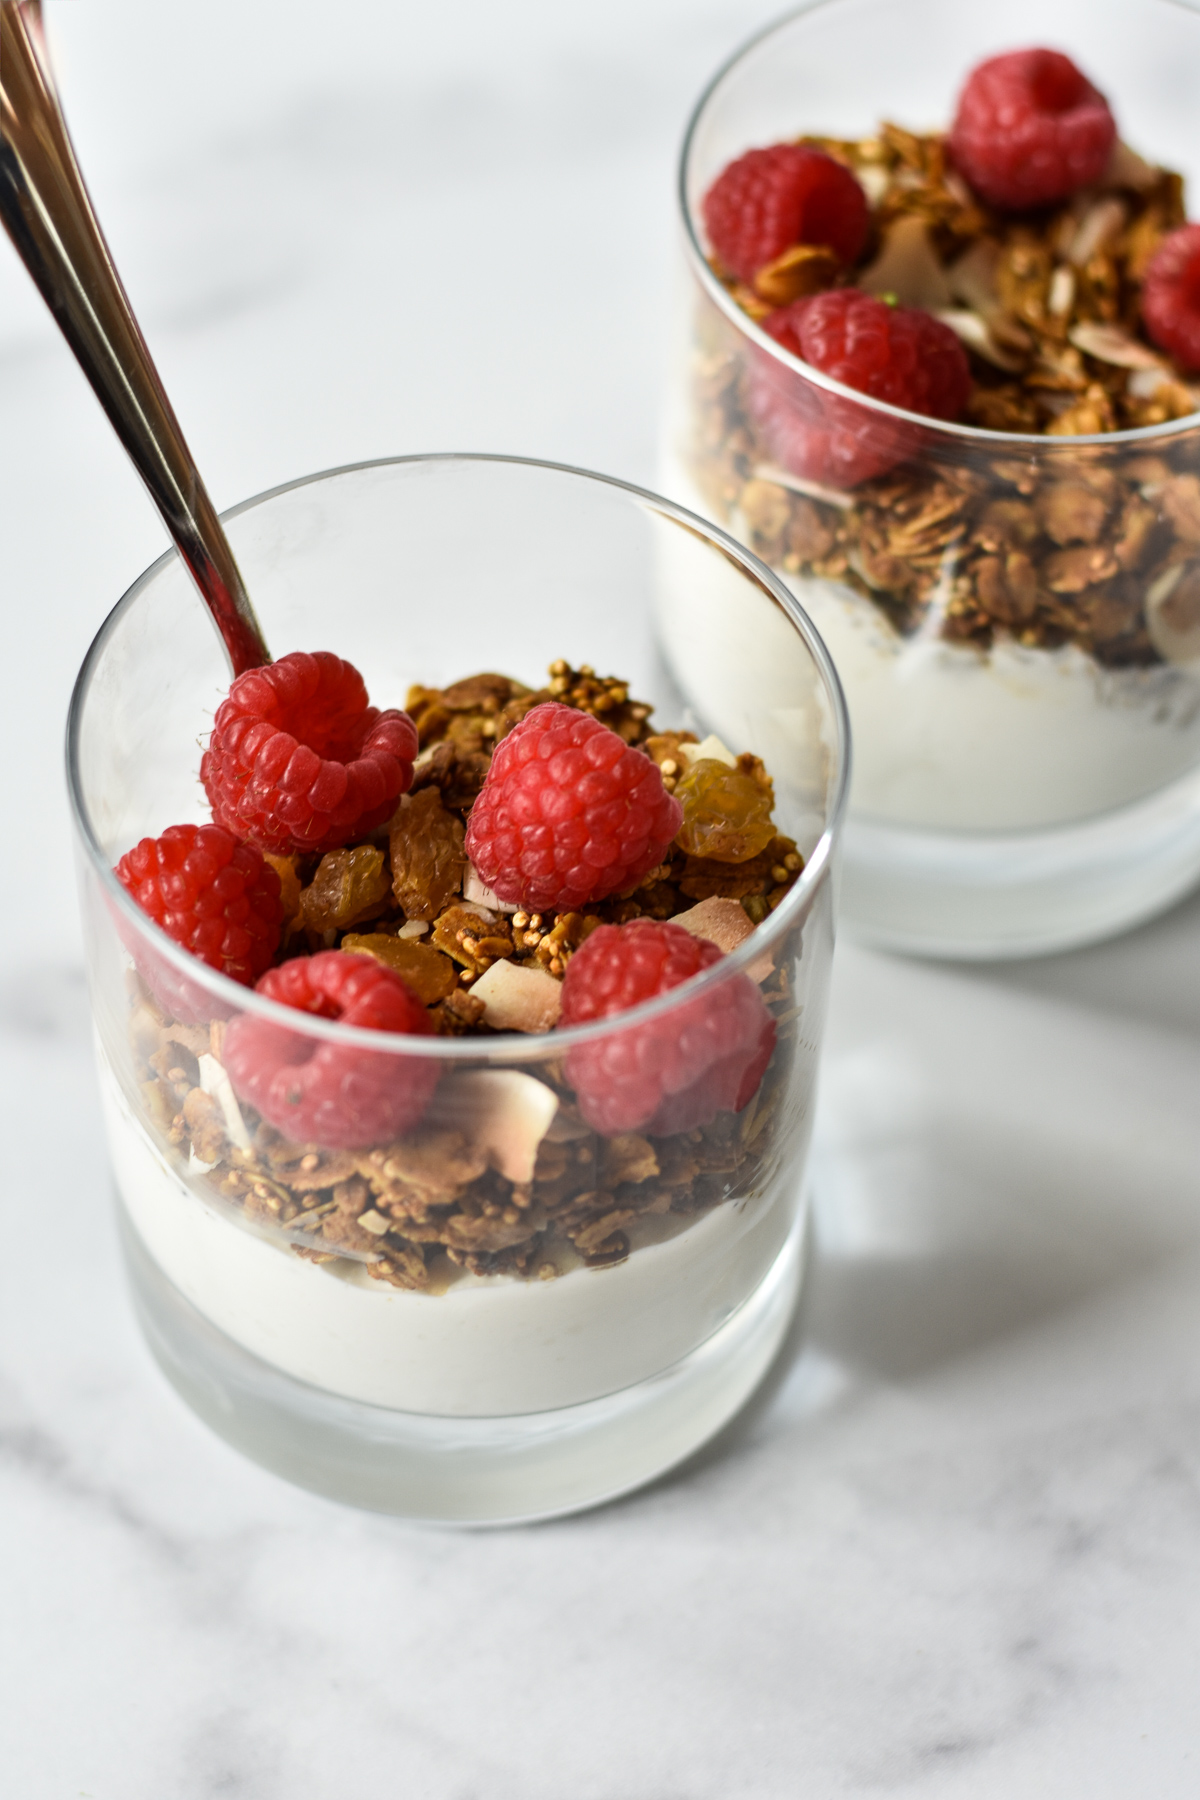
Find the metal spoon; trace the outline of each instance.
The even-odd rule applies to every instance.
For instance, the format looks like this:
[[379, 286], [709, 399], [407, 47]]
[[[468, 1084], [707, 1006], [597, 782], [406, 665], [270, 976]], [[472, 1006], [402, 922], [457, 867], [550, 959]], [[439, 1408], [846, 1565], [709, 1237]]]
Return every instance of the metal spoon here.
[[34, 279], [147, 489], [214, 619], [236, 676], [271, 659], [231, 548], [190, 453], [115, 268], [81, 176], [60, 107], [43, 33], [40, 0], [0, 0], [0, 215], [16, 249]]

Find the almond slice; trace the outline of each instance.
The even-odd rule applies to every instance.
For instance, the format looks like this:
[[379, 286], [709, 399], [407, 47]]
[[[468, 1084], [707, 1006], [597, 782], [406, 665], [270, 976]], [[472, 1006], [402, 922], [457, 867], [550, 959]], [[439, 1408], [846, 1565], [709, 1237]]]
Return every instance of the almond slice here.
[[197, 1057], [201, 1088], [217, 1101], [224, 1119], [227, 1134], [231, 1143], [245, 1152], [251, 1152], [253, 1147], [249, 1132], [246, 1126], [228, 1076], [222, 1065], [210, 1053], [202, 1053]]
[[947, 280], [952, 297], [986, 318], [1000, 307], [996, 276], [999, 262], [999, 248], [991, 239], [980, 238], [946, 270]]
[[934, 315], [953, 330], [962, 343], [998, 368], [1007, 372], [1019, 372], [1024, 366], [1022, 359], [1001, 348], [990, 332], [987, 322], [980, 314], [970, 309], [944, 308], [936, 310]]
[[1097, 200], [1083, 215], [1067, 250], [1067, 260], [1077, 268], [1081, 268], [1111, 240], [1125, 225], [1129, 211], [1126, 201], [1111, 195]]
[[1163, 369], [1163, 361], [1146, 346], [1117, 326], [1097, 321], [1081, 321], [1070, 328], [1068, 335], [1070, 341], [1075, 347], [1099, 360], [1114, 366], [1140, 370]]

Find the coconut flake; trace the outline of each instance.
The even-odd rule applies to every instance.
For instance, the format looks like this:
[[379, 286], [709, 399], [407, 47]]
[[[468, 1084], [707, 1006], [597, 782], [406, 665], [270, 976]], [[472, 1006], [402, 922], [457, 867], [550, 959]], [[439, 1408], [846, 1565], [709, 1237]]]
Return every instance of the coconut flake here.
[[1147, 590], [1144, 602], [1147, 632], [1154, 647], [1166, 661], [1176, 664], [1193, 664], [1200, 661], [1200, 590], [1195, 585], [1181, 603], [1176, 593], [1185, 572], [1184, 564], [1178, 564], [1163, 573]]
[[544, 970], [518, 964], [502, 959], [494, 963], [471, 985], [471, 995], [485, 1005], [485, 1022], [494, 1029], [502, 1031], [545, 1032], [553, 1028], [561, 1008], [561, 983]]
[[678, 747], [678, 754], [691, 763], [704, 759], [719, 761], [732, 768], [737, 768], [737, 759], [720, 738], [713, 733], [699, 743], [681, 743]]
[[[714, 895], [672, 918], [671, 923], [681, 926], [693, 935], [711, 942], [727, 954], [742, 944], [755, 928], [738, 901]], [[767, 952], [751, 964], [747, 972], [760, 984], [774, 972], [774, 961]]]
[[245, 1152], [252, 1152], [252, 1141], [227, 1074], [222, 1065], [210, 1053], [202, 1053], [197, 1057], [201, 1089], [215, 1099], [223, 1115], [227, 1136], [232, 1144]]
[[500, 899], [481, 878], [471, 861], [467, 861], [463, 885], [463, 893], [464, 901], [473, 905], [489, 908], [496, 914], [502, 913], [511, 914], [520, 910], [519, 903], [509, 903]]
[[1142, 193], [1147, 192], [1157, 186], [1162, 176], [1162, 170], [1149, 162], [1119, 139], [1115, 144], [1100, 184], [1104, 187], [1119, 187]]
[[914, 214], [900, 216], [889, 228], [879, 256], [858, 278], [857, 285], [864, 291], [875, 295], [894, 294], [900, 304], [932, 310], [949, 305], [953, 297], [946, 273], [934, 250], [925, 222]]
[[558, 1098], [548, 1085], [518, 1070], [495, 1069], [468, 1072], [443, 1083], [437, 1101], [439, 1115], [466, 1133], [472, 1143], [507, 1180], [521, 1184], [532, 1181], [538, 1148], [558, 1110]]
[[878, 162], [856, 166], [853, 171], [872, 208], [877, 207], [891, 184], [890, 171]]

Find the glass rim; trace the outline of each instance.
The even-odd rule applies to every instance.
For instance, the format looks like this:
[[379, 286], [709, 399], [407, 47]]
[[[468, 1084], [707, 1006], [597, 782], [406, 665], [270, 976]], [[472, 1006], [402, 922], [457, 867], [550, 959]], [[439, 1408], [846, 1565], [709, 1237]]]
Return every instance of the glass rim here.
[[663, 995], [595, 1023], [536, 1033], [501, 1033], [492, 1038], [413, 1036], [342, 1025], [275, 1002], [216, 970], [180, 946], [145, 913], [119, 881], [93, 829], [83, 795], [80, 762], [81, 729], [92, 681], [112, 633], [157, 577], [180, 556], [172, 545], [139, 575], [106, 615], [83, 659], [69, 702], [65, 748], [68, 797], [75, 832], [112, 910], [153, 947], [155, 956], [212, 994], [228, 1011], [253, 1015], [319, 1041], [402, 1056], [432, 1057], [447, 1064], [536, 1062], [668, 1014], [737, 973], [742, 973], [802, 915], [827, 876], [846, 812], [851, 764], [850, 728], [845, 697], [832, 658], [812, 620], [787, 588], [760, 559], [725, 531], [665, 497], [616, 477], [544, 459], [499, 454], [449, 451], [377, 458], [331, 467], [273, 486], [221, 512], [223, 522], [302, 487], [380, 468], [458, 463], [533, 469], [613, 489], [706, 540], [776, 604], [800, 636], [822, 680], [833, 714], [837, 771], [821, 834], [801, 873], [778, 906], [740, 945], [709, 968]]
[[[764, 42], [810, 14], [841, 4], [843, 0], [804, 0], [744, 40], [719, 66], [703, 89], [687, 121], [680, 152], [676, 188], [688, 258], [699, 283], [732, 325], [781, 367], [806, 379], [814, 386], [882, 417], [913, 424], [951, 444], [958, 443], [1001, 451], [1007, 446], [1023, 453], [1035, 448], [1050, 454], [1063, 454], [1082, 447], [1144, 448], [1151, 443], [1175, 437], [1200, 425], [1200, 408], [1181, 419], [1111, 432], [1056, 437], [1044, 433], [1008, 432], [931, 418], [874, 398], [835, 380], [784, 348], [743, 311], [709, 266], [688, 195], [688, 178], [695, 140], [709, 107], [730, 75]], [[1197, 18], [1200, 14], [1198, 0], [1168, 0], [1169, 4]]]

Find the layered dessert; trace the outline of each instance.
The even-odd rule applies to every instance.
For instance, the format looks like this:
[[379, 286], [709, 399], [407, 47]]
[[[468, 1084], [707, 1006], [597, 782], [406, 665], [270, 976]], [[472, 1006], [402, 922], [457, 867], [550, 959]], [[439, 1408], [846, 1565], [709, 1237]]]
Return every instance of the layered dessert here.
[[1055, 50], [1024, 50], [992, 58], [968, 75], [948, 130], [926, 131], [885, 121], [859, 140], [809, 136], [746, 151], [716, 175], [697, 206], [709, 266], [695, 318], [683, 415], [673, 421], [666, 486], [745, 540], [794, 587], [830, 647], [847, 692], [855, 737], [855, 808], [860, 817], [938, 828], [1003, 831], [1078, 819], [1137, 801], [1200, 765], [1200, 225], [1187, 223], [1183, 179], [1121, 142], [1110, 105], [1073, 61]]
[[[127, 1056], [101, 1049], [115, 1175], [131, 1226], [161, 1271], [210, 1323], [277, 1368], [336, 1394], [405, 1410], [470, 1416], [538, 1411], [596, 1398], [661, 1372], [709, 1337], [750, 1295], [776, 1262], [794, 1221], [816, 1050], [802, 1036], [798, 927], [774, 916], [804, 868], [796, 843], [776, 827], [771, 775], [758, 758], [687, 730], [660, 729], [623, 681], [557, 661], [540, 689], [494, 672], [408, 692], [405, 710], [377, 711], [348, 662], [298, 653], [238, 678], [217, 712], [200, 771], [213, 822], [173, 824], [122, 856], [115, 873], [141, 910], [118, 923], [129, 954]], [[240, 1007], [234, 982], [274, 1004]]]

